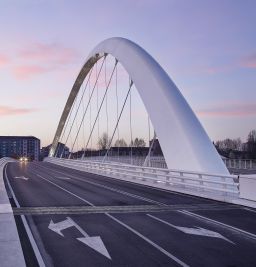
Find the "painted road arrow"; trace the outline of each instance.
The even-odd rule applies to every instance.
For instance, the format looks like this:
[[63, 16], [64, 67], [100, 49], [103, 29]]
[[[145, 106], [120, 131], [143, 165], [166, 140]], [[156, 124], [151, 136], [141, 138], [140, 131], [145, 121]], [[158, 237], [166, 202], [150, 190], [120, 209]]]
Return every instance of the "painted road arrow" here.
[[47, 227], [51, 230], [64, 237], [63, 233], [61, 231], [71, 227], [76, 227], [79, 232], [84, 236], [80, 238], [77, 238], [77, 240], [88, 246], [106, 257], [111, 260], [111, 258], [100, 236], [94, 236], [90, 237], [82, 228], [69, 217], [68, 216], [65, 220], [57, 223], [54, 223], [51, 219], [49, 226]]
[[184, 233], [189, 234], [201, 236], [205, 236], [209, 237], [218, 238], [222, 239], [233, 244], [235, 244], [235, 243], [226, 238], [220, 234], [216, 232], [206, 229], [199, 227], [192, 228], [186, 227], [177, 226], [165, 221], [154, 216], [149, 214], [147, 214], [148, 216], [152, 218], [169, 226], [181, 231]]
[[28, 180], [29, 178], [22, 176], [18, 176], [13, 178], [17, 179]]

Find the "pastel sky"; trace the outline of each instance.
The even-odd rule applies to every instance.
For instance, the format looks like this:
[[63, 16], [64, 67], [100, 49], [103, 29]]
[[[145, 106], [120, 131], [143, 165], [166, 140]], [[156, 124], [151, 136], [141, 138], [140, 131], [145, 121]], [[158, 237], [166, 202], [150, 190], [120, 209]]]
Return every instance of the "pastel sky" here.
[[235, 138], [240, 136], [244, 142], [249, 131], [256, 128], [256, 1], [252, 0], [126, 0], [91, 1], [66, 0], [0, 0], [0, 92], [0, 135], [34, 135], [42, 140], [42, 145], [48, 145], [52, 140], [63, 108], [74, 81], [87, 56], [94, 46], [104, 39], [115, 36], [125, 37], [139, 44], [155, 58], [171, 77], [196, 113], [212, 140], [216, 140], [228, 137]]

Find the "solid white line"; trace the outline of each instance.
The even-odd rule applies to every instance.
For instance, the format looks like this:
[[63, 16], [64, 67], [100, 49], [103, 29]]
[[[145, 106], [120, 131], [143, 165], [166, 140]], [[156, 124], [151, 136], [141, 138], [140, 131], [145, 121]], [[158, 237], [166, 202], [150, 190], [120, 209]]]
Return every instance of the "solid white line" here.
[[[104, 214], [109, 217], [118, 223], [125, 227], [132, 232], [143, 239], [145, 241], [153, 246], [161, 252], [179, 264], [183, 267], [188, 267], [190, 266], [186, 264], [164, 249], [149, 239], [138, 232], [134, 229], [122, 222], [117, 219], [111, 215], [107, 213]], [[66, 189], [45, 178], [38, 174], [36, 175], [49, 182], [59, 188], [77, 198], [87, 203], [92, 206], [96, 206], [91, 203]]]
[[161, 219], [150, 214], [145, 214], [148, 216], [154, 219], [167, 225], [176, 229], [177, 229], [179, 228], [174, 225]]
[[243, 208], [243, 209], [251, 212], [256, 213], [256, 210], [254, 210], [250, 208]]
[[51, 181], [45, 178], [38, 174], [36, 174], [37, 176], [46, 181], [61, 189], [66, 192], [78, 198], [84, 202], [92, 206], [95, 206], [90, 202], [88, 201], [81, 197], [80, 197], [77, 195], [66, 189]]
[[113, 216], [107, 213], [106, 214], [106, 215], [124, 227], [135, 234], [154, 247], [164, 254], [168, 257], [170, 258], [180, 265], [180, 266], [185, 267], [189, 267], [189, 265], [188, 265], [170, 253], [143, 235], [136, 230], [119, 220]]
[[[21, 215], [21, 218], [26, 231], [31, 244], [33, 249], [38, 263], [40, 267], [46, 267], [45, 263], [44, 262], [41, 254], [35, 240], [33, 235], [28, 224], [25, 216], [23, 215]], [[15, 203], [18, 208], [20, 208], [20, 205], [15, 195], [11, 185], [9, 181], [9, 179], [7, 175], [7, 167], [8, 163], [7, 162], [5, 169], [5, 177], [9, 188], [13, 197]]]
[[230, 230], [236, 231], [237, 232], [241, 234], [243, 234], [252, 239], [256, 240], [256, 235], [246, 231], [224, 223], [211, 219], [207, 217], [196, 214], [188, 211], [183, 210], [181, 211], [177, 211], [180, 213], [196, 218], [200, 220], [207, 221], [211, 223], [216, 225], [221, 226]]

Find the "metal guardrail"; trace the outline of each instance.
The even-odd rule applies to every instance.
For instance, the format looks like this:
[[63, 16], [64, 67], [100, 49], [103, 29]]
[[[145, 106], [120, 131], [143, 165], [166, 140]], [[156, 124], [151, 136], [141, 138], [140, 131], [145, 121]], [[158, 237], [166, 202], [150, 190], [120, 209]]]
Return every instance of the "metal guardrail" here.
[[256, 164], [255, 160], [249, 159], [223, 159], [224, 162], [227, 167], [227, 168], [232, 169], [244, 169], [248, 170], [252, 169], [256, 169]]
[[173, 186], [196, 190], [215, 192], [237, 196], [239, 195], [239, 191], [238, 176], [234, 175], [226, 175], [205, 173], [201, 173], [190, 171], [170, 169], [163, 169], [150, 167], [136, 166], [127, 164], [102, 162], [97, 161], [51, 158], [46, 158], [45, 161], [51, 162], [56, 164], [81, 170], [113, 177], [124, 177], [132, 179], [139, 179], [143, 181], [150, 181], [153, 183], [163, 184], [167, 186]]

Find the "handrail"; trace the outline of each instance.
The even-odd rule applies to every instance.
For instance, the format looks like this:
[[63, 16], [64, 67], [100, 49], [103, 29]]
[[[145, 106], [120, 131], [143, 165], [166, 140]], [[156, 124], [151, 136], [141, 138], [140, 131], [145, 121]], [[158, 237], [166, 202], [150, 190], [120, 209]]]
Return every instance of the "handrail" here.
[[[66, 159], [51, 158], [47, 158], [46, 161], [62, 164], [65, 166], [76, 167], [89, 172], [93, 172], [102, 173], [106, 175], [119, 175], [133, 178], [137, 178], [143, 180], [151, 180], [155, 182], [159, 182], [168, 184], [179, 185], [184, 185], [185, 187], [200, 188], [204, 189], [236, 194], [239, 193], [238, 183], [234, 182], [234, 178], [238, 177], [234, 175], [221, 175], [205, 173], [199, 173], [192, 171], [176, 170], [155, 168], [122, 164], [117, 164], [105, 163], [93, 161]], [[208, 178], [211, 177], [217, 178], [220, 180], [212, 180]], [[195, 176], [188, 176], [193, 175]]]

